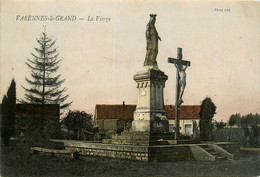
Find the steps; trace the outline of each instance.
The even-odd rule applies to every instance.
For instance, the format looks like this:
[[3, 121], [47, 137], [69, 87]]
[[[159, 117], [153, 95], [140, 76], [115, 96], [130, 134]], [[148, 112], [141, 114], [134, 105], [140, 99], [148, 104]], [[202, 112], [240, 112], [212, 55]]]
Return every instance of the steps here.
[[191, 145], [190, 148], [193, 155], [195, 159], [195, 160], [204, 161], [210, 161], [227, 160], [234, 160], [234, 154], [230, 154], [230, 153], [223, 149], [219, 146], [215, 144], [201, 144], [197, 145]]
[[217, 151], [212, 147], [208, 145], [200, 145], [200, 149], [201, 148], [207, 152], [211, 155], [215, 157], [215, 160], [227, 160], [227, 157], [223, 156], [219, 151]]

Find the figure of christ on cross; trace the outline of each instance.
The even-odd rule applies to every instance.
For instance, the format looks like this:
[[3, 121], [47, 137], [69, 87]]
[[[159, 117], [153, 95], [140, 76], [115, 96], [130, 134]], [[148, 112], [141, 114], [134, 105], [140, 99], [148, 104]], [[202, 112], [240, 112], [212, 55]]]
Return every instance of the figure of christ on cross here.
[[179, 107], [183, 102], [182, 98], [184, 91], [184, 90], [186, 86], [186, 72], [185, 72], [188, 66], [190, 66], [190, 61], [188, 61], [182, 60], [182, 48], [178, 48], [177, 51], [177, 59], [173, 58], [168, 58], [168, 62], [174, 64], [177, 70], [176, 75], [176, 106]]
[[178, 103], [178, 107], [180, 107], [180, 106], [183, 102], [182, 98], [184, 91], [184, 90], [186, 86], [186, 74], [185, 70], [187, 69], [188, 65], [187, 63], [184, 68], [181, 64], [177, 64], [174, 60], [174, 64], [177, 69], [179, 76], [179, 92], [178, 90], [179, 94]]

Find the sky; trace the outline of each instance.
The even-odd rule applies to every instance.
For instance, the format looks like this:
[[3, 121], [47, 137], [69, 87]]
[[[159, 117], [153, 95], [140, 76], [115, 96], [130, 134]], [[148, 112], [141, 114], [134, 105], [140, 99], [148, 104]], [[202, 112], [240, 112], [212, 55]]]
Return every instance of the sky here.
[[[69, 95], [68, 101], [73, 101], [70, 110], [81, 110], [94, 114], [95, 104], [122, 104], [123, 100], [127, 104], [137, 104], [137, 89], [133, 76], [142, 69], [146, 51], [146, 42], [145, 35], [146, 25], [149, 20], [149, 14], [157, 14], [156, 28], [162, 40], [159, 44], [159, 52], [157, 58], [158, 66], [168, 77], [164, 90], [164, 103], [174, 105], [175, 94], [176, 72], [175, 67], [167, 61], [168, 57], [177, 58], [177, 47], [183, 48], [183, 59], [191, 61], [191, 66], [186, 70], [187, 76], [187, 83], [183, 97], [184, 105], [200, 105], [203, 99], [209, 96], [217, 107], [215, 118], [213, 119], [227, 121], [230, 115], [237, 113], [244, 115], [250, 113], [260, 113], [260, 6], [259, 2], [195, 1], [133, 1], [99, 1], [41, 0], [36, 1], [30, 0], [2, 0], [1, 4], [0, 63], [0, 100], [5, 95], [13, 77], [17, 85], [17, 98], [24, 98], [24, 91], [21, 85], [28, 86], [25, 81], [25, 77], [30, 78], [30, 70], [25, 64], [28, 58], [32, 58], [30, 54], [37, 45], [36, 40], [44, 30], [43, 26], [46, 25], [46, 33], [52, 38], [57, 40], [56, 45], [62, 59], [61, 66], [58, 72], [66, 79], [64, 85]], [[25, 21], [23, 15], [55, 17], [54, 21]], [[76, 21], [61, 21], [61, 16], [76, 16]], [[110, 20], [104, 21], [96, 20], [97, 15]], [[93, 17], [93, 21], [87, 21], [88, 17]]]

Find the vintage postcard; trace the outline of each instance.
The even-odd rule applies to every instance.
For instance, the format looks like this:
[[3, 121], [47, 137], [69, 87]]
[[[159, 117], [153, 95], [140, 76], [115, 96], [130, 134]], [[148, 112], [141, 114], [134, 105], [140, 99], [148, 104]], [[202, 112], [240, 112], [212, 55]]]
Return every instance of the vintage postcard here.
[[[255, 176], [260, 175], [259, 162], [260, 66], [260, 1], [194, 1], [146, 0], [137, 1], [101, 0], [1, 0], [0, 5], [0, 85], [1, 113], [1, 127], [14, 127], [8, 129], [10, 136], [6, 139], [10, 146], [1, 145], [1, 176]], [[40, 134], [57, 143], [63, 142], [65, 149], [46, 150], [38, 149], [47, 147], [38, 146], [34, 138]], [[200, 128], [203, 116], [201, 112], [204, 103], [212, 106], [212, 117], [208, 118], [212, 130]], [[241, 148], [253, 148], [253, 153], [236, 155]], [[14, 97], [16, 106], [14, 112], [7, 106]], [[209, 140], [214, 143], [194, 147], [186, 144], [198, 144]], [[74, 161], [63, 154], [69, 154], [75, 157], [84, 156]], [[11, 121], [5, 121], [5, 117], [12, 117], [11, 111], [17, 117]], [[1, 140], [5, 141], [6, 128], [2, 128]], [[73, 116], [83, 121], [73, 124]], [[239, 120], [232, 123], [232, 115]], [[43, 152], [55, 154], [52, 158]], [[40, 130], [36, 134], [30, 127]], [[50, 123], [49, 119], [55, 119], [56, 123]], [[206, 148], [213, 148], [214, 152], [209, 152]], [[29, 152], [41, 152], [38, 156]], [[92, 146], [81, 142], [92, 142]], [[168, 150], [161, 150], [164, 144]], [[135, 151], [128, 146], [135, 146]], [[39, 123], [42, 116], [45, 120]], [[234, 146], [234, 142], [240, 145]], [[32, 116], [25, 120], [28, 115]]]

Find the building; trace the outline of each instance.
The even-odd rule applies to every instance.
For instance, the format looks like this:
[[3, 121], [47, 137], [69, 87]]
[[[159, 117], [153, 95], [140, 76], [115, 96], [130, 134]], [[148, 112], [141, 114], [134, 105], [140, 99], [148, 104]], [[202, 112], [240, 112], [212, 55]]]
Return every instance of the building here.
[[[122, 105], [110, 105], [100, 104], [96, 105], [95, 109], [94, 118], [95, 127], [99, 127], [99, 132], [104, 133], [108, 131], [117, 132], [117, 133], [122, 132], [133, 120], [134, 114], [135, 108], [136, 110], [136, 105], [127, 105], [123, 103]], [[185, 135], [192, 135], [193, 133], [193, 129], [194, 123], [195, 121], [198, 126], [199, 124], [199, 118], [200, 106], [198, 105], [186, 105], [180, 107], [180, 128], [181, 126], [180, 133], [181, 133]], [[172, 132], [174, 131], [175, 117], [175, 106], [173, 105], [165, 105], [164, 107], [166, 114], [167, 119], [168, 117], [169, 123], [169, 131]]]
[[95, 109], [94, 118], [94, 127], [99, 127], [99, 131], [101, 134], [110, 131], [119, 133], [123, 131], [133, 120], [134, 112], [136, 108], [136, 105], [125, 105], [123, 102], [123, 105], [96, 105]]
[[[182, 105], [184, 106], [180, 106], [180, 123], [179, 123], [181, 130], [180, 128], [180, 133], [186, 135], [192, 135], [195, 122], [198, 126], [199, 124], [200, 115], [199, 117], [200, 107], [200, 105]], [[171, 132], [175, 131], [173, 130], [175, 122], [176, 110], [174, 105], [165, 105], [164, 108], [165, 106], [166, 117], [168, 118], [169, 122], [169, 131]]]

